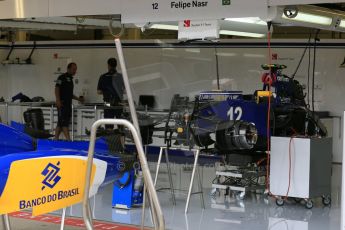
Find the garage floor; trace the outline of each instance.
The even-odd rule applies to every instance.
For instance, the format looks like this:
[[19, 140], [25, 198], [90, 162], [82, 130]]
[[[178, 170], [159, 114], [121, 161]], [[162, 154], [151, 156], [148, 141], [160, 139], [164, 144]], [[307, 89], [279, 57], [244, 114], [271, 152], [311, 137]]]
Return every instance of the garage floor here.
[[[11, 226], [13, 230], [58, 230], [60, 229], [60, 225], [47, 223], [35, 221], [30, 221], [23, 219], [15, 218], [11, 218]], [[67, 226], [69, 227], [65, 227], [65, 230], [78, 230], [83, 229], [79, 227], [75, 227]], [[1, 222], [0, 229], [2, 229], [2, 224]]]
[[[242, 201], [231, 198], [226, 200], [219, 198], [214, 198], [210, 196], [210, 191], [205, 191], [205, 196], [206, 210], [201, 210], [200, 200], [198, 195], [194, 195], [191, 200], [189, 213], [184, 215], [185, 195], [178, 191], [177, 201], [177, 205], [173, 206], [171, 202], [169, 193], [163, 192], [158, 193], [165, 217], [167, 229], [171, 229], [178, 230], [182, 229], [191, 230], [197, 229], [214, 230], [235, 230], [239, 229], [244, 230], [325, 230], [338, 230], [340, 227], [340, 199], [341, 177], [341, 166], [335, 164], [333, 167], [332, 186], [332, 207], [324, 207], [320, 199], [315, 199], [315, 204], [313, 209], [309, 210], [302, 205], [292, 201], [287, 203], [282, 207], [277, 207], [273, 199], [265, 199], [262, 195], [250, 194]], [[112, 187], [110, 186], [101, 190], [95, 198], [91, 199], [91, 203], [95, 219], [100, 220], [129, 224], [139, 225], [141, 220], [141, 208], [134, 208], [130, 211], [126, 210], [117, 210], [111, 208]], [[10, 218], [14, 222], [13, 229], [58, 229], [58, 226], [45, 223]], [[67, 214], [71, 216], [81, 216], [81, 205], [76, 205], [67, 209]], [[146, 215], [146, 225], [151, 226], [150, 216]], [[67, 227], [64, 229], [81, 229], [79, 228]]]

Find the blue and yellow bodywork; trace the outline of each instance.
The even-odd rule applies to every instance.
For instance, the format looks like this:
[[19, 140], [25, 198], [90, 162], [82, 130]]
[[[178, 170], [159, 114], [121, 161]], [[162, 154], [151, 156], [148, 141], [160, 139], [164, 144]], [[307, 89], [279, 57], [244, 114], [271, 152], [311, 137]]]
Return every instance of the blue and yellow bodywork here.
[[[17, 129], [1, 124], [0, 125], [0, 214], [5, 214], [25, 209], [32, 208], [34, 215], [38, 215], [78, 203], [82, 200], [84, 189], [86, 164], [89, 142], [83, 141], [78, 141], [72, 142], [35, 139]], [[122, 176], [123, 168], [118, 168], [123, 166], [121, 155], [112, 154], [105, 139], [101, 138], [96, 140], [90, 195], [96, 194], [100, 186], [110, 183]]]

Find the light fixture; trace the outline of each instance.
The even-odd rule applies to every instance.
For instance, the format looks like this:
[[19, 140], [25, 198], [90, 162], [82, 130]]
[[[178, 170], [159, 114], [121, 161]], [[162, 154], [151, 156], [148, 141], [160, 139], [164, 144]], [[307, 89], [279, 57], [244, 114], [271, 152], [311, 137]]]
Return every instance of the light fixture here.
[[220, 30], [220, 34], [224, 35], [228, 35], [239, 36], [248, 37], [261, 38], [265, 37], [265, 34], [256, 33], [248, 32], [235, 31], [227, 30]]
[[[245, 37], [262, 38], [266, 36], [266, 35], [267, 34], [263, 33], [247, 32], [234, 30], [229, 29], [228, 30], [226, 26], [223, 27], [225, 28], [218, 33], [225, 35], [229, 35]], [[177, 31], [178, 30], [178, 26], [177, 25], [167, 24], [153, 24], [148, 28], [153, 29], [169, 30], [173, 30]], [[266, 28], [265, 26], [264, 28]]]
[[178, 26], [176, 25], [160, 24], [154, 24], [150, 26], [150, 29], [155, 29], [170, 30], [176, 30], [176, 31], [178, 30]]
[[104, 19], [83, 18], [75, 17], [38, 17], [36, 18], [29, 18], [23, 19], [23, 21], [28, 22], [46, 23], [53, 24], [75, 25], [87, 26], [94, 27], [106, 27], [108, 28], [110, 23], [112, 23], [114, 27], [121, 27], [121, 23], [119, 21]]
[[344, 19], [340, 21], [339, 27], [345, 28], [345, 20]]
[[74, 31], [76, 30], [76, 26], [72, 25], [62, 24], [56, 24], [50, 23], [52, 24], [44, 23], [30, 22], [20, 21], [4, 20], [0, 20], [0, 27], [5, 28], [16, 28], [26, 30], [55, 30], [70, 31]]
[[332, 19], [333, 18], [324, 16], [313, 14], [301, 12], [298, 12], [296, 16], [292, 18], [287, 17], [285, 14], [282, 14], [282, 18], [285, 19], [294, 21], [298, 21], [303, 22], [315, 24], [324, 25], [328, 26], [332, 24]]
[[239, 22], [253, 24], [263, 25], [267, 25], [267, 22], [266, 22], [262, 20], [258, 17], [248, 17], [244, 18], [226, 18], [223, 20], [230, 21]]

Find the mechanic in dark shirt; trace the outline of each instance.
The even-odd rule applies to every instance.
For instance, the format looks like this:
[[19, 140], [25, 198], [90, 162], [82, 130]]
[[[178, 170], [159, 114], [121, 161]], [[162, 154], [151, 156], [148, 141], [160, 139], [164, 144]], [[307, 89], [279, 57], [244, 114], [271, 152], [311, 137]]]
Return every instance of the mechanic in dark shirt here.
[[79, 100], [77, 101], [83, 102], [83, 97], [76, 97], [73, 93], [74, 85], [73, 81], [73, 77], [76, 73], [77, 69], [77, 64], [72, 62], [68, 64], [67, 68], [67, 72], [59, 76], [56, 82], [55, 89], [56, 105], [58, 112], [58, 119], [57, 126], [55, 132], [55, 139], [58, 140], [62, 131], [66, 140], [70, 140], [69, 129], [69, 125], [72, 112], [72, 99]]
[[[125, 89], [122, 74], [118, 73], [116, 69], [117, 65], [117, 60], [114, 58], [109, 58], [107, 62], [108, 66], [108, 72], [100, 76], [98, 83], [97, 89], [97, 93], [103, 95], [103, 100], [106, 104], [112, 106], [104, 109], [104, 118], [108, 118], [112, 119], [115, 117], [120, 118], [123, 112], [123, 109], [121, 103], [123, 99], [124, 87]], [[106, 125], [106, 129], [112, 129], [114, 125]]]

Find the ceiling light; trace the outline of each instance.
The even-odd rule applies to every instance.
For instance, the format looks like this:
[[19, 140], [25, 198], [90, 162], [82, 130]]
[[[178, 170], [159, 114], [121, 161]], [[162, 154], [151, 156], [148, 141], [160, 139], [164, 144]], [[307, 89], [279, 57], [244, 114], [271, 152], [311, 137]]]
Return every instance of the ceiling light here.
[[8, 20], [0, 20], [0, 27], [3, 28], [16, 28], [26, 30], [24, 29], [31, 30], [55, 30], [70, 31], [74, 31], [76, 30], [76, 26], [72, 25], [56, 24], [39, 23], [35, 22], [16, 21]]
[[248, 37], [260, 38], [265, 37], [265, 34], [256, 33], [246, 32], [237, 31], [225, 30], [220, 30], [220, 34], [225, 35], [241, 36]]
[[[246, 32], [230, 30], [220, 30], [219, 34], [228, 35], [238, 36], [249, 37], [260, 38], [265, 37], [266, 34], [262, 33]], [[154, 29], [171, 30], [178, 30], [178, 26], [177, 25], [163, 24], [152, 24], [150, 27], [150, 29]]]
[[324, 16], [312, 14], [300, 12], [299, 11], [295, 18], [289, 18], [285, 16], [285, 14], [282, 15], [282, 18], [289, 20], [298, 21], [304, 22], [317, 24], [324, 25], [328, 25], [328, 26], [332, 24], [332, 19], [333, 18]]
[[[85, 26], [104, 27], [109, 27], [110, 20], [101, 19], [85, 18], [77, 20], [76, 18], [72, 17], [40, 17], [36, 18], [27, 18], [23, 21], [30, 22], [49, 23], [54, 24], [58, 24], [77, 25]], [[121, 23], [118, 21], [112, 21], [114, 27], [121, 27]]]
[[266, 22], [262, 20], [258, 17], [249, 17], [245, 18], [226, 18], [223, 20], [230, 21], [239, 22], [253, 24], [263, 25], [267, 25], [267, 22]]
[[178, 26], [177, 25], [173, 25], [159, 24], [154, 24], [150, 26], [151, 29], [155, 29], [170, 30], [176, 30], [176, 31], [178, 30]]
[[341, 20], [339, 26], [340, 27], [345, 28], [345, 20]]

